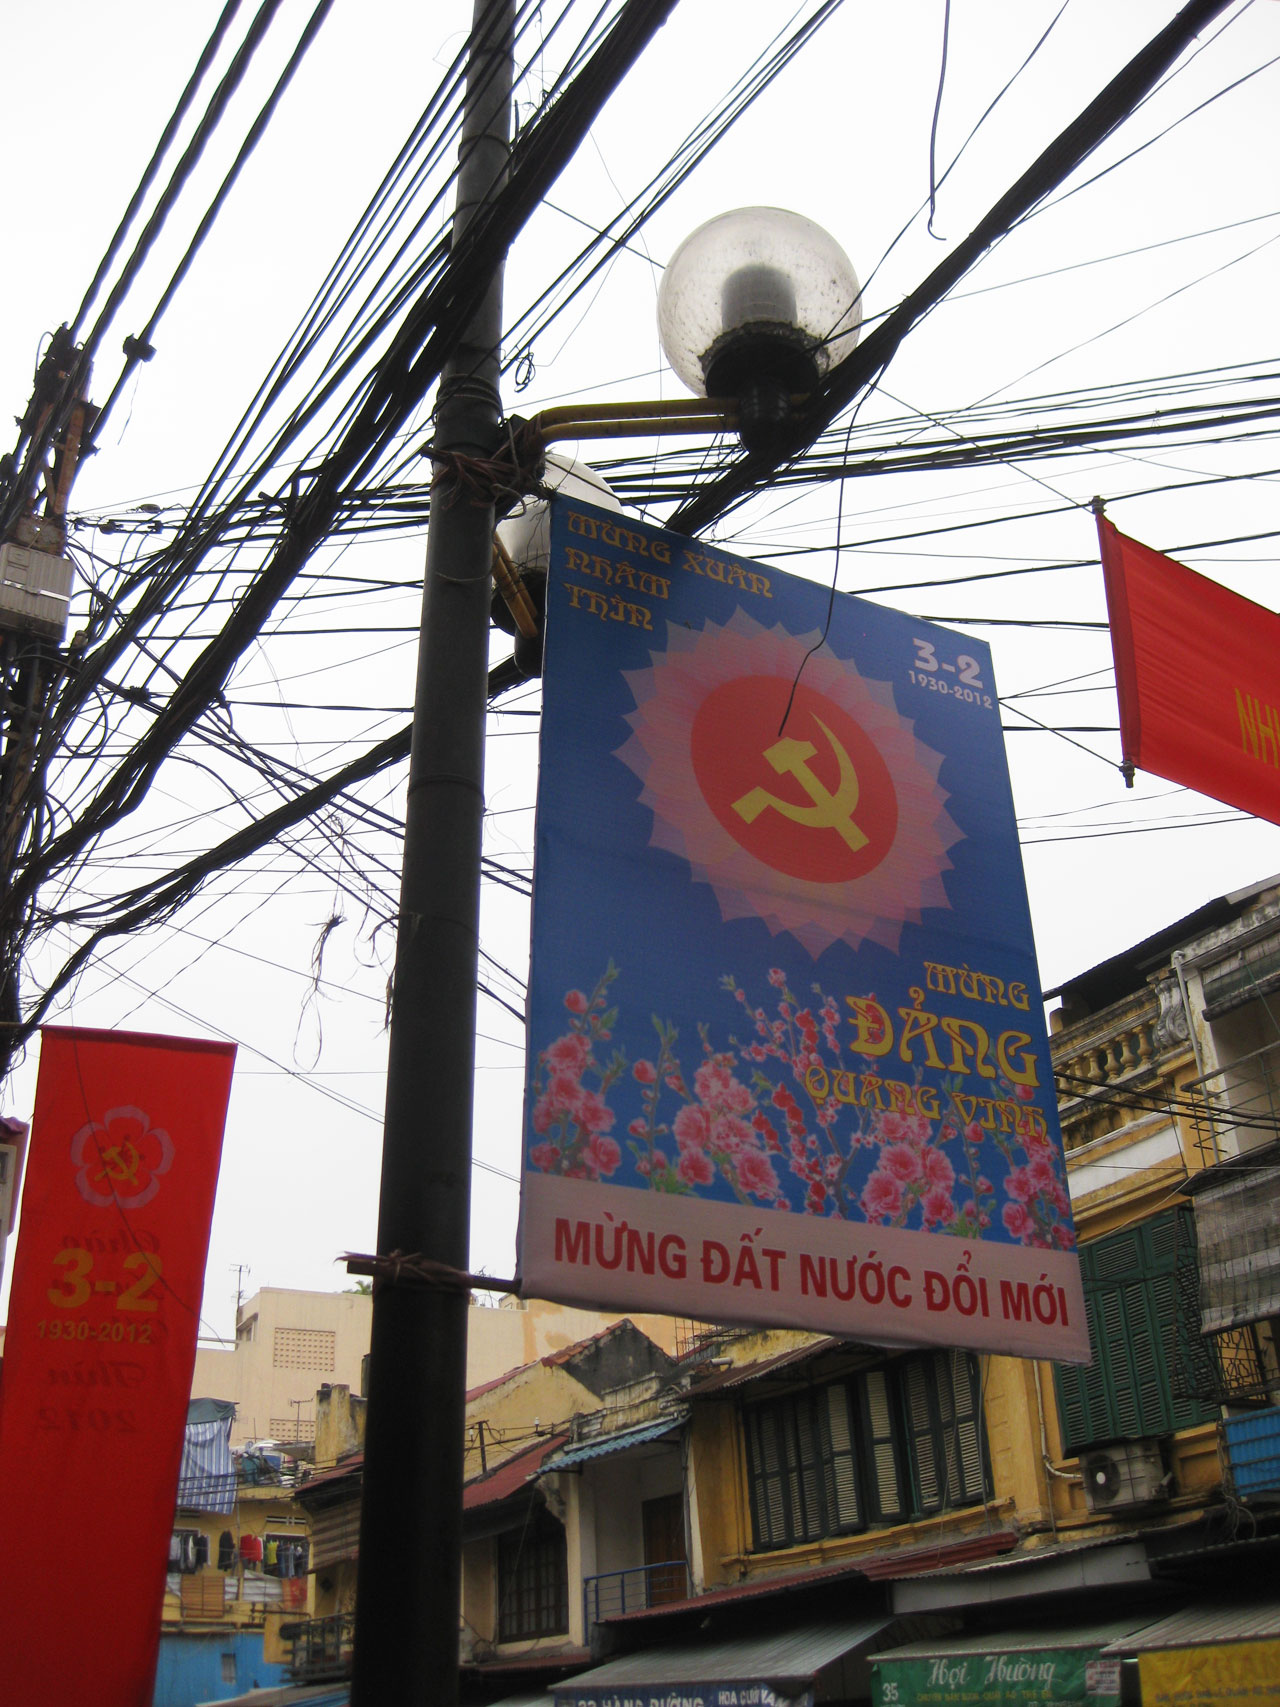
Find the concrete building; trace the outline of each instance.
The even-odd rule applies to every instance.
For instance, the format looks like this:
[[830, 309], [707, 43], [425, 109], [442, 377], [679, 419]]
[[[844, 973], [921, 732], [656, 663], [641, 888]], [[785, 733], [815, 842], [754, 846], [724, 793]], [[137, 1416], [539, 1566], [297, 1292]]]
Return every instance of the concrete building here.
[[[316, 1434], [316, 1392], [323, 1385], [342, 1385], [360, 1394], [364, 1359], [370, 1347], [372, 1297], [353, 1291], [326, 1293], [263, 1287], [239, 1308], [235, 1346], [199, 1345], [192, 1384], [193, 1396], [213, 1395], [237, 1405], [231, 1444], [243, 1445], [262, 1440], [309, 1447]], [[468, 1387], [474, 1387], [592, 1337], [617, 1317], [540, 1301], [504, 1298], [500, 1304], [472, 1303], [468, 1324]], [[641, 1316], [636, 1319], [649, 1338], [674, 1351], [677, 1324], [665, 1316]]]

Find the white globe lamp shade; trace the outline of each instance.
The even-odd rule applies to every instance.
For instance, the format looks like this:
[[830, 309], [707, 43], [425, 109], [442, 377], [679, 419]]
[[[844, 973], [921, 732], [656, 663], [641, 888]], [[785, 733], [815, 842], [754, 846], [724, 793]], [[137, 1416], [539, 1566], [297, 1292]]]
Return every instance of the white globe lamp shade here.
[[[529, 497], [497, 525], [496, 534], [511, 559], [518, 578], [537, 613], [540, 625], [545, 612], [547, 578], [550, 558], [550, 505], [543, 497]], [[609, 486], [590, 466], [560, 453], [547, 453], [543, 484], [557, 493], [616, 513], [623, 507]], [[515, 663], [527, 679], [541, 674], [542, 632], [529, 638], [519, 633], [500, 593], [495, 589], [490, 611], [495, 625], [513, 636]]]
[[[533, 570], [546, 573], [550, 555], [550, 507], [542, 497], [528, 497], [496, 526], [497, 535], [519, 572]], [[619, 513], [622, 505], [604, 479], [587, 464], [553, 451], [547, 454], [543, 484], [557, 493]]]
[[856, 346], [862, 319], [860, 287], [852, 265], [833, 237], [805, 216], [777, 208], [743, 208], [715, 217], [682, 242], [664, 272], [658, 299], [659, 336], [670, 365], [694, 394], [737, 399], [741, 435], [750, 448], [766, 445], [785, 431], [792, 395], [810, 393], [824, 375]]

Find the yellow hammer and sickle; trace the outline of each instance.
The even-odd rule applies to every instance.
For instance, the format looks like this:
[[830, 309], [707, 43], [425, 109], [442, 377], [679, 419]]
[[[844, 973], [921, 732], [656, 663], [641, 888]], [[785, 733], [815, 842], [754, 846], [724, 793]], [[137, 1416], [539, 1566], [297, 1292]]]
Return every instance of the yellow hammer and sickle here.
[[[105, 1182], [110, 1179], [134, 1181], [140, 1158], [135, 1147], [130, 1144], [125, 1147], [117, 1146], [108, 1146], [101, 1151], [102, 1166], [95, 1178]], [[124, 1154], [127, 1148], [129, 1155]]]
[[792, 774], [813, 804], [797, 804], [774, 796], [762, 787], [755, 787], [733, 804], [733, 808], [749, 825], [769, 806], [790, 820], [807, 827], [835, 829], [854, 853], [867, 846], [869, 838], [857, 827], [852, 815], [858, 804], [860, 787], [856, 769], [845, 749], [827, 726], [815, 716], [814, 720], [824, 734], [839, 764], [839, 780], [836, 792], [829, 791], [808, 765], [817, 752], [812, 743], [788, 737], [781, 739], [765, 750], [763, 756], [778, 775]]

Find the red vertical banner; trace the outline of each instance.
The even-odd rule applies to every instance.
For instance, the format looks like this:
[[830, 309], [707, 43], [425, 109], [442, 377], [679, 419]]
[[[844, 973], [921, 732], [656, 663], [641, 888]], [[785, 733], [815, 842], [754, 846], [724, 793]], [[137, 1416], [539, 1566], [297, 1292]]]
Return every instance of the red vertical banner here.
[[0, 1688], [5, 1700], [69, 1707], [96, 1700], [117, 1707], [151, 1707], [163, 1591], [234, 1045], [115, 1032], [44, 1029], [0, 1392]]
[[1280, 616], [1123, 534], [1099, 514], [1098, 529], [1112, 639], [1125, 766], [1143, 769], [1276, 824], [1280, 822]]

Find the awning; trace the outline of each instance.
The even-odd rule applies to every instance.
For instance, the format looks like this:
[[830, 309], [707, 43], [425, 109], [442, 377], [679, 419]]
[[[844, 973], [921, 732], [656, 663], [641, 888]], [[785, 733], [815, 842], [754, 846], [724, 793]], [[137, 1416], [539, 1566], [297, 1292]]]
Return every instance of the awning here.
[[1048, 1701], [1088, 1703], [1088, 1707], [1116, 1707], [1120, 1699], [1121, 1657], [1110, 1655], [1110, 1645], [1149, 1622], [1149, 1616], [1091, 1625], [1045, 1626], [913, 1643], [870, 1656], [876, 1683], [874, 1699], [942, 1707], [1015, 1707]]
[[834, 1620], [793, 1626], [781, 1631], [709, 1642], [658, 1646], [616, 1659], [554, 1687], [555, 1707], [597, 1707], [601, 1701], [621, 1692], [630, 1707], [669, 1707], [673, 1694], [714, 1701], [717, 1707], [812, 1707], [816, 1685], [837, 1699], [867, 1694], [865, 1654], [894, 1623], [882, 1614], [871, 1618]]
[[1098, 1590], [1127, 1588], [1149, 1582], [1153, 1573], [1145, 1544], [1130, 1534], [1014, 1552], [1005, 1557], [893, 1581], [891, 1593], [893, 1611], [900, 1616], [929, 1612], [956, 1612], [985, 1606], [1000, 1607], [1021, 1599], [1080, 1590]]
[[1276, 1679], [1280, 1677], [1280, 1605], [1273, 1599], [1255, 1603], [1211, 1603], [1189, 1607], [1112, 1644], [1107, 1653], [1118, 1657], [1137, 1656], [1144, 1707], [1188, 1707], [1211, 1700], [1218, 1707], [1275, 1700]]
[[661, 1440], [677, 1432], [684, 1425], [685, 1417], [681, 1415], [655, 1423], [609, 1433], [566, 1448], [544, 1467], [547, 1472], [567, 1468], [586, 1461], [629, 1449], [650, 1442]]

